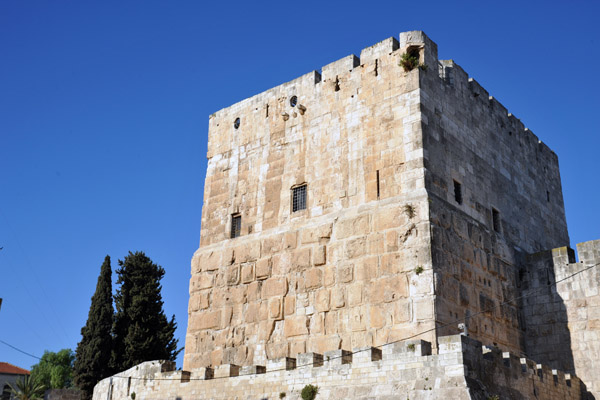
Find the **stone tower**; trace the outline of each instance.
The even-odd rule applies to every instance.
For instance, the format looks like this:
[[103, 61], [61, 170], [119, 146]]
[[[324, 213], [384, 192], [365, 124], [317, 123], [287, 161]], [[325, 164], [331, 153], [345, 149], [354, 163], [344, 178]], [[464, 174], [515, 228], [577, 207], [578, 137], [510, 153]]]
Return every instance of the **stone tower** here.
[[[225, 364], [262, 365], [268, 360], [302, 353], [375, 346], [411, 337], [431, 341], [435, 354], [440, 336], [458, 333], [457, 321], [465, 321], [471, 338], [521, 354], [526, 346], [517, 298], [526, 254], [569, 244], [557, 156], [453, 61], [437, 61], [437, 46], [422, 32], [412, 30], [363, 50], [359, 57], [352, 55], [210, 115], [209, 123], [208, 166], [205, 183], [200, 247], [193, 256], [184, 370]], [[401, 65], [402, 54], [417, 56], [420, 66], [407, 71]]]

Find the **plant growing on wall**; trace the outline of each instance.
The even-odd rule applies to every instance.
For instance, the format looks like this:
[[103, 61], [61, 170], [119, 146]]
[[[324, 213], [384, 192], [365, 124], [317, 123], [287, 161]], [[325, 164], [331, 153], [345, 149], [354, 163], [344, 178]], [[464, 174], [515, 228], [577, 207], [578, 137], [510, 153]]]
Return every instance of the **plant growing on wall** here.
[[419, 66], [419, 55], [417, 51], [413, 50], [408, 50], [408, 51], [402, 54], [401, 56], [400, 65], [405, 70], [403, 71], [408, 72]]
[[301, 396], [303, 400], [314, 400], [318, 393], [319, 389], [319, 387], [314, 385], [308, 384], [303, 388], [301, 392]]

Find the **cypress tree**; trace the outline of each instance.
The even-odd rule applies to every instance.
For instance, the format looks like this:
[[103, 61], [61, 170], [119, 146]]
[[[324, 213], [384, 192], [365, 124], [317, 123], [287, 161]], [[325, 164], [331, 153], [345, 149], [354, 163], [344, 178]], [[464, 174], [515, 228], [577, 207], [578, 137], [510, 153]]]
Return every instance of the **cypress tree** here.
[[112, 346], [112, 330], [114, 313], [112, 303], [112, 287], [110, 258], [107, 254], [102, 265], [95, 292], [91, 300], [91, 304], [86, 324], [81, 330], [82, 338], [77, 347], [74, 368], [74, 377], [75, 383], [83, 392], [85, 399], [92, 399], [94, 385], [100, 380], [111, 375], [112, 371], [109, 366]]
[[129, 253], [127, 257], [119, 261], [120, 268], [116, 271], [118, 275], [117, 283], [121, 285], [115, 296], [116, 315], [114, 324], [113, 367], [118, 371], [122, 371], [145, 361], [162, 359], [174, 361], [178, 353], [177, 346], [178, 340], [173, 337], [177, 326], [173, 315], [170, 321], [166, 318], [163, 308], [160, 280], [164, 277], [165, 271], [162, 267], [155, 264], [142, 252]]

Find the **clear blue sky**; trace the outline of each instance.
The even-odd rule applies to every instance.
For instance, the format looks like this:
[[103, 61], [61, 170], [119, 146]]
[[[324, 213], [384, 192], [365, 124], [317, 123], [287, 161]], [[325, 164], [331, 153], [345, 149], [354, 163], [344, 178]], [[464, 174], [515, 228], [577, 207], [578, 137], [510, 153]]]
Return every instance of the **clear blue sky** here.
[[[4, 300], [0, 314], [0, 339], [39, 357], [45, 349], [75, 348], [85, 321], [101, 264], [106, 253], [113, 258], [113, 270], [129, 250], [141, 250], [167, 270], [162, 292], [167, 315], [176, 314], [180, 344], [184, 345], [191, 255], [198, 246], [206, 153], [208, 116], [217, 110], [320, 67], [402, 31], [422, 29], [439, 45], [439, 58], [455, 60], [559, 155], [572, 246], [579, 242], [600, 238], [599, 186], [600, 114], [600, 7], [597, 1], [492, 2], [406, 1], [380, 2], [357, 1], [231, 2], [168, 1], [29, 1], [3, 0], [0, 4], [0, 248], [0, 295]], [[36, 360], [0, 344], [0, 359], [28, 369]]]

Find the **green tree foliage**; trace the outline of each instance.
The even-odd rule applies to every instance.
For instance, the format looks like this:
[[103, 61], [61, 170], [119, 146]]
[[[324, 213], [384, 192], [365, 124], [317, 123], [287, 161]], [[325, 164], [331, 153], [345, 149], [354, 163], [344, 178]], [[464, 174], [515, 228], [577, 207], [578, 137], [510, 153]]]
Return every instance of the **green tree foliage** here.
[[31, 367], [31, 378], [41, 384], [47, 389], [55, 389], [68, 388], [72, 386], [73, 364], [75, 356], [72, 350], [68, 349], [63, 349], [56, 353], [55, 352], [45, 351], [39, 363]]
[[112, 347], [112, 330], [114, 314], [112, 303], [112, 287], [110, 258], [107, 254], [102, 265], [95, 292], [91, 300], [91, 304], [86, 324], [81, 330], [82, 338], [76, 349], [76, 359], [74, 365], [74, 377], [76, 386], [82, 390], [84, 399], [91, 399], [95, 384], [102, 379], [111, 375], [110, 363]]
[[177, 326], [173, 315], [170, 321], [166, 318], [163, 308], [160, 281], [165, 273], [163, 268], [155, 264], [142, 252], [130, 253], [123, 261], [119, 260], [120, 269], [116, 271], [118, 275], [117, 283], [121, 285], [115, 296], [116, 315], [115, 313], [113, 356], [112, 364], [115, 370], [122, 371], [145, 361], [161, 359], [174, 360], [179, 352], [174, 334]]
[[10, 385], [11, 393], [14, 399], [21, 400], [31, 400], [42, 399], [44, 395], [45, 389], [44, 385], [36, 379], [34, 377], [26, 375], [24, 377], [17, 379], [14, 386]]
[[303, 400], [314, 400], [317, 395], [319, 391], [319, 387], [314, 385], [308, 384], [303, 388], [301, 392], [301, 396]]

